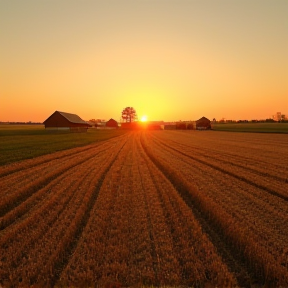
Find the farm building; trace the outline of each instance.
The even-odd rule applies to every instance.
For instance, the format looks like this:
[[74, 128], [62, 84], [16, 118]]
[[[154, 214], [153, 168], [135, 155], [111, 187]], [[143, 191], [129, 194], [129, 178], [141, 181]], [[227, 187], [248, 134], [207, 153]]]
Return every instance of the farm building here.
[[66, 130], [72, 132], [87, 132], [87, 128], [91, 126], [85, 121], [81, 119], [78, 115], [64, 112], [56, 111], [42, 123], [45, 125], [45, 129], [50, 130], [59, 130], [64, 131]]
[[115, 120], [111, 118], [110, 120], [106, 122], [106, 127], [111, 128], [117, 129], [118, 127], [118, 122]]
[[176, 122], [164, 122], [164, 130], [175, 130], [176, 128]]
[[198, 130], [206, 130], [211, 129], [211, 121], [205, 117], [200, 118], [199, 120], [195, 121], [195, 129]]
[[180, 122], [176, 122], [176, 129], [179, 130], [186, 130], [187, 128], [187, 123], [184, 121], [178, 121]]
[[[196, 121], [191, 121], [192, 120], [188, 121], [183, 121], [175, 122], [174, 127], [174, 129], [181, 130], [195, 130], [196, 128]], [[168, 127], [165, 129], [173, 129], [173, 125], [172, 127]]]
[[165, 124], [164, 129], [168, 129], [187, 130], [206, 130], [211, 129], [211, 121], [205, 117], [203, 117], [198, 120], [194, 121], [181, 121], [174, 123], [174, 125], [166, 125]]

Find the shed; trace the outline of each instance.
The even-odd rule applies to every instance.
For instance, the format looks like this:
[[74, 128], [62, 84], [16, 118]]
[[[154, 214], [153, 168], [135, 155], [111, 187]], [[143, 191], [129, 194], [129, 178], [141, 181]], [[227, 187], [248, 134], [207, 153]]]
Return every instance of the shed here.
[[118, 126], [118, 122], [115, 120], [111, 118], [110, 120], [106, 122], [106, 127], [112, 128], [116, 128], [117, 130]]
[[51, 116], [46, 119], [43, 123], [45, 125], [45, 129], [50, 130], [55, 130], [75, 132], [87, 132], [88, 127], [90, 127], [90, 126], [86, 121], [82, 120], [79, 116], [75, 114], [57, 111], [55, 111]]
[[196, 127], [194, 127], [198, 130], [206, 130], [211, 129], [211, 121], [205, 117], [200, 118], [199, 120], [195, 121], [196, 125]]

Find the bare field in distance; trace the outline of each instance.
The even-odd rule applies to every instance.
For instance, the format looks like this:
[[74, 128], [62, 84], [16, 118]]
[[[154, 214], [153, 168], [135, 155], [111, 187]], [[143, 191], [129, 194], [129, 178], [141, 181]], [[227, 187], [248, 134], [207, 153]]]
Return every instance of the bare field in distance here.
[[95, 141], [90, 144], [0, 166], [1, 189], [0, 194], [0, 283], [3, 287], [24, 287], [33, 285], [55, 287], [77, 286], [122, 287], [162, 286], [187, 287], [288, 287], [288, 205], [288, 137], [284, 134], [227, 132], [211, 131], [131, 131], [102, 141]]

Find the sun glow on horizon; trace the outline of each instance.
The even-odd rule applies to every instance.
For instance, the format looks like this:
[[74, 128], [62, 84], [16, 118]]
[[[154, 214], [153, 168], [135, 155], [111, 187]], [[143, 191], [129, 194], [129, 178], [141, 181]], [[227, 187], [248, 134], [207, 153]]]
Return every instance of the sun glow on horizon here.
[[141, 117], [141, 122], [146, 122], [147, 120], [147, 116], [145, 115]]

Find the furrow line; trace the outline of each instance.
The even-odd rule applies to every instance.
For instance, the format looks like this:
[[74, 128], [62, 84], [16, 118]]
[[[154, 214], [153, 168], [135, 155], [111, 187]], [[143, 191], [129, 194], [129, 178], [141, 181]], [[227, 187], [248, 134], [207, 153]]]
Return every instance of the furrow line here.
[[[17, 192], [18, 186], [27, 186], [31, 182], [35, 181], [43, 175], [41, 174], [48, 174], [51, 170], [55, 170], [59, 167], [63, 166], [66, 163], [74, 160], [76, 164], [80, 159], [84, 157], [84, 159], [88, 155], [92, 155], [97, 154], [110, 148], [114, 144], [109, 141], [108, 143], [99, 147], [82, 152], [76, 153], [67, 156], [60, 159], [52, 159], [51, 161], [43, 163], [38, 165], [37, 163], [33, 166], [28, 169], [24, 169], [15, 173], [6, 176], [1, 179], [2, 187], [1, 195], [3, 196]], [[35, 161], [39, 160], [37, 157]]]
[[100, 146], [104, 146], [111, 143], [117, 143], [122, 136], [118, 136], [110, 139], [108, 141], [93, 143], [95, 144], [86, 145], [82, 147], [78, 147], [60, 151], [30, 159], [29, 159], [14, 163], [5, 165], [0, 167], [0, 179], [8, 175], [21, 171], [29, 169], [37, 165], [39, 165], [56, 160], [60, 160], [69, 156], [78, 155], [82, 153], [84, 153], [92, 149], [96, 149]]
[[[102, 156], [102, 165], [95, 176], [95, 169], [99, 163], [91, 159], [87, 162], [93, 165], [85, 167], [86, 161], [83, 165], [82, 169], [73, 169], [74, 174], [66, 173], [67, 182], [72, 181], [71, 183], [75, 182], [72, 189], [68, 189], [70, 194], [67, 199], [66, 193], [61, 193], [59, 200], [64, 200], [60, 203], [54, 199], [54, 205], [62, 210], [56, 211], [52, 209], [43, 219], [46, 224], [37, 227], [37, 220], [35, 223], [35, 217], [28, 218], [26, 222], [31, 220], [34, 224], [35, 228], [27, 227], [30, 232], [30, 240], [35, 236], [35, 244], [30, 245], [27, 241], [25, 248], [18, 251], [29, 257], [19, 262], [15, 257], [9, 261], [14, 261], [15, 268], [9, 275], [3, 274], [1, 278], [11, 282], [12, 285], [36, 285], [53, 287], [56, 281], [74, 249], [89, 218], [91, 209], [96, 201], [98, 192], [105, 176], [107, 172], [113, 164], [119, 152], [125, 144], [122, 140], [116, 149], [106, 157]], [[38, 237], [37, 234], [44, 226], [47, 230]], [[76, 182], [72, 180], [75, 173], [79, 176]], [[49, 217], [51, 221], [47, 224]], [[64, 202], [66, 197], [68, 202]], [[16, 233], [20, 230], [15, 229]], [[8, 236], [8, 240], [12, 238]], [[39, 265], [34, 265], [39, 262]]]
[[[72, 158], [69, 157], [68, 159], [64, 158], [66, 162], [59, 162], [57, 167], [52, 166], [54, 165], [49, 165], [49, 170], [45, 172], [44, 177], [42, 171], [42, 174], [38, 173], [35, 177], [38, 177], [35, 179], [32, 178], [26, 185], [18, 186], [20, 185], [18, 182], [13, 193], [9, 194], [1, 200], [0, 205], [0, 217], [4, 216], [7, 213], [25, 201], [40, 189], [46, 186], [58, 176], [67, 171], [88, 161], [91, 157], [95, 157], [99, 154], [106, 150], [101, 150], [99, 151], [90, 151], [89, 154], [85, 153], [84, 155], [79, 156], [74, 154]], [[11, 189], [10, 187], [6, 185], [8, 187], [5, 189]], [[5, 190], [1, 192], [5, 193]], [[11, 180], [10, 178], [6, 181]], [[94, 152], [94, 154], [90, 155]]]
[[[231, 253], [231, 247], [227, 246], [227, 245], [223, 238], [223, 235], [219, 235], [219, 232], [214, 228], [215, 226], [211, 225], [211, 221], [199, 209], [198, 205], [196, 205], [187, 189], [183, 184], [177, 177], [171, 177], [172, 174], [161, 164], [157, 157], [155, 157], [148, 147], [144, 143], [143, 139], [141, 139], [141, 144], [145, 153], [150, 160], [159, 170], [169, 183], [174, 187], [185, 203], [191, 210], [202, 229], [216, 248], [220, 256], [229, 269], [230, 272], [232, 272], [236, 279], [239, 287], [245, 287], [250, 288], [250, 277], [252, 273], [246, 266], [244, 261], [239, 258], [239, 254]], [[158, 192], [163, 202], [165, 202], [163, 193], [159, 192], [164, 189], [158, 182], [159, 179], [155, 179], [155, 173], [151, 172], [151, 176], [156, 187], [158, 187]], [[167, 204], [165, 204], [164, 210], [167, 212]], [[176, 219], [176, 216], [172, 216], [172, 221]], [[178, 210], [183, 212], [183, 207]], [[149, 166], [149, 170], [153, 170], [151, 166]], [[175, 204], [175, 199], [171, 200]], [[167, 217], [167, 221], [171, 218]], [[177, 244], [178, 238], [175, 243]], [[173, 197], [170, 194], [169, 197]], [[169, 222], [171, 226], [171, 221], [169, 221]], [[177, 229], [177, 225], [176, 227], [173, 229]], [[172, 232], [175, 234], [176, 231]]]
[[[283, 183], [286, 183], [287, 177], [277, 175], [271, 168], [268, 173], [266, 168], [266, 170], [265, 171], [254, 166], [254, 168], [248, 166], [247, 163], [245, 165], [237, 164], [242, 161], [244, 157], [247, 161], [251, 161], [251, 157], [246, 157], [235, 155], [221, 151], [222, 152], [216, 151], [211, 151], [211, 149], [201, 147], [201, 148], [177, 142], [173, 140], [169, 140], [173, 147], [177, 146], [180, 148], [176, 150], [179, 151], [182, 147], [184, 148], [197, 153], [197, 155], [207, 158], [236, 167], [246, 170], [263, 177], [268, 177], [274, 180], [276, 180]], [[160, 142], [164, 145], [171, 147], [166, 140], [166, 143], [161, 139], [158, 136], [157, 139]], [[262, 164], [270, 165], [270, 163], [267, 163], [262, 161], [263, 163]], [[225, 160], [225, 155], [229, 160], [230, 161]], [[215, 154], [219, 154], [218, 158], [217, 156], [216, 158]], [[202, 152], [205, 151], [205, 153]]]
[[[46, 186], [40, 189], [31, 196], [24, 201], [18, 206], [11, 210], [6, 214], [0, 218], [0, 230], [4, 229], [15, 221], [20, 222], [25, 218], [29, 217], [33, 213], [38, 212], [33, 210], [38, 209], [42, 213], [44, 218], [45, 211], [53, 208], [53, 203], [57, 202], [63, 193], [61, 189], [58, 188], [60, 184], [64, 189], [64, 186], [60, 183], [64, 182], [66, 186], [70, 182], [65, 179], [69, 179], [71, 183], [69, 187], [73, 187], [79, 182], [80, 184], [82, 177], [88, 176], [86, 170], [90, 171], [95, 165], [95, 159], [98, 156], [96, 155], [90, 159], [86, 162], [84, 162], [78, 166], [72, 168], [66, 171], [58, 176], [54, 179]], [[82, 173], [78, 175], [77, 179], [73, 179], [73, 174], [74, 172]], [[55, 199], [52, 201], [50, 200]]]
[[197, 162], [210, 167], [216, 170], [235, 178], [248, 184], [255, 187], [265, 191], [272, 195], [280, 198], [286, 201], [288, 201], [288, 195], [285, 195], [281, 194], [274, 190], [268, 187], [255, 182], [251, 180], [246, 178], [245, 176], [239, 175], [213, 164], [208, 162], [204, 160], [199, 159], [196, 157], [187, 154], [177, 149], [162, 142], [161, 141], [161, 145], [167, 147], [167, 148], [180, 154]]
[[[204, 194], [199, 191], [185, 178], [180, 169], [173, 168], [173, 166], [164, 159], [157, 157], [157, 151], [153, 150], [151, 143], [144, 143], [149, 140], [140, 139], [147, 154], [154, 163], [166, 176], [174, 186], [187, 204], [192, 209], [197, 208], [200, 213], [199, 222], [203, 217], [208, 223], [207, 233], [210, 233], [211, 240], [213, 241], [213, 233], [209, 232], [210, 227], [218, 236], [220, 241], [213, 242], [217, 247], [217, 243], [226, 242], [227, 246], [218, 250], [223, 252], [227, 249], [234, 259], [240, 260], [239, 265], [246, 268], [247, 273], [250, 277], [251, 281], [255, 281], [259, 284], [269, 283], [269, 285], [288, 285], [287, 269], [268, 251], [265, 243], [258, 243], [257, 239], [251, 233], [245, 226], [239, 226], [239, 223], [220, 206], [216, 203], [212, 201]], [[229, 261], [226, 262], [229, 266]], [[240, 282], [241, 276], [238, 280]]]
[[78, 228], [75, 232], [71, 233], [65, 238], [70, 239], [74, 239], [67, 245], [64, 244], [59, 246], [57, 250], [60, 251], [64, 249], [65, 252], [61, 252], [63, 256], [58, 260], [62, 260], [53, 264], [54, 266], [54, 275], [51, 280], [51, 284], [52, 288], [59, 280], [61, 275], [68, 263], [76, 248], [83, 231], [87, 225], [89, 218], [97, 199], [100, 190], [103, 182], [107, 174], [117, 159], [118, 155], [120, 154], [124, 147], [127, 141], [126, 138], [125, 142], [120, 144], [120, 148], [115, 155], [113, 155], [110, 163], [106, 167], [102, 173], [94, 189], [92, 196], [89, 201], [85, 208], [85, 212], [80, 222], [77, 226]]

